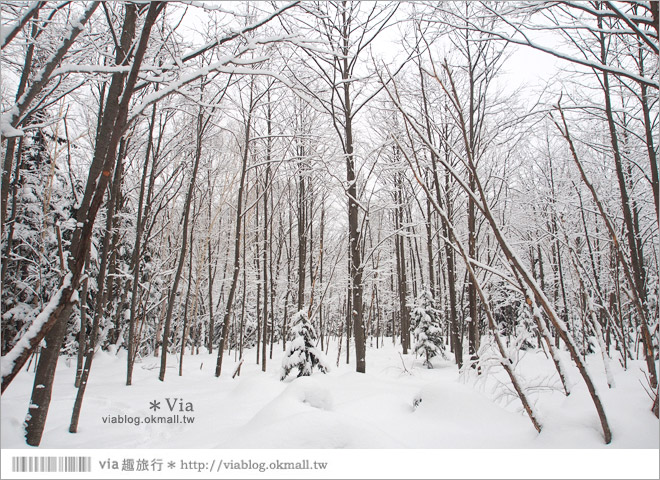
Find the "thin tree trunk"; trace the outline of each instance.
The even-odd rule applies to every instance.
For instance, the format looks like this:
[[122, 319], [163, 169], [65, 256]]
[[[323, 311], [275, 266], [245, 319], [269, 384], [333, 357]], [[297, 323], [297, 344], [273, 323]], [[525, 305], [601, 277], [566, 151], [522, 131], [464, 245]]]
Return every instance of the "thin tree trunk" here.
[[396, 181], [396, 197], [395, 230], [399, 232], [395, 238], [396, 247], [395, 251], [397, 263], [398, 290], [399, 294], [399, 307], [400, 317], [401, 339], [403, 354], [407, 354], [410, 347], [410, 336], [409, 319], [407, 301], [407, 283], [406, 272], [405, 245], [401, 231], [403, 222], [403, 198], [401, 174], [397, 174]]
[[[351, 330], [352, 306], [352, 290], [350, 276], [347, 294], [346, 305], [345, 317], [346, 327], [346, 364], [348, 365], [350, 362], [350, 352]], [[350, 274], [350, 262], [349, 264], [349, 276]], [[350, 259], [350, 252], [349, 257]]]
[[241, 223], [243, 208], [243, 199], [245, 180], [249, 155], [249, 149], [251, 134], [252, 113], [254, 108], [252, 93], [251, 88], [250, 97], [250, 105], [245, 126], [245, 135], [242, 156], [241, 176], [238, 191], [234, 245], [234, 255], [232, 280], [225, 309], [222, 333], [218, 350], [218, 354], [215, 375], [217, 377], [221, 376], [222, 362], [228, 333], [237, 281], [240, 269], [240, 251], [241, 229]]
[[[194, 230], [194, 218], [193, 220], [193, 224], [190, 235], [190, 241], [191, 247], [189, 250], [189, 262], [188, 282], [183, 316], [184, 318], [184, 322], [182, 331], [180, 351], [179, 368], [179, 376], [182, 376], [183, 372], [183, 361], [185, 352], [186, 340], [187, 342], [189, 319], [188, 314], [192, 280], [193, 258], [193, 247], [192, 249]], [[193, 208], [193, 218], [194, 216], [194, 206]]]
[[[145, 186], [149, 164], [149, 160], [152, 155], [153, 143], [153, 135], [155, 124], [156, 105], [154, 104], [150, 121], [147, 147], [143, 172], [141, 179], [136, 224], [136, 230], [134, 246], [131, 262], [133, 270], [132, 293], [130, 306], [129, 329], [129, 335], [127, 361], [127, 374], [126, 385], [131, 385], [135, 353], [136, 349], [134, 343], [137, 300], [138, 293], [141, 255], [141, 243], [144, 230], [145, 222], [143, 215], [143, 204], [145, 193]], [[155, 172], [155, 166], [153, 164], [150, 179], [150, 188], [153, 183], [153, 179]]]
[[[324, 253], [324, 242], [325, 220], [325, 196], [322, 200], [321, 211], [319, 240], [320, 244], [320, 256], [319, 260], [320, 264], [319, 281], [322, 286], [323, 284], [323, 275]], [[320, 346], [322, 352], [323, 350], [324, 336], [323, 313], [323, 304], [320, 305], [319, 312], [319, 334]]]
[[[84, 365], [87, 339], [87, 307], [88, 295], [89, 277], [88, 275], [83, 282], [81, 298], [79, 307], [80, 311], [80, 329], [78, 337], [78, 343], [77, 364], [75, 380], [74, 384], [76, 388], [79, 388]], [[85, 266], [85, 272], [89, 275], [89, 267], [90, 259], [88, 254], [87, 260]]]
[[[467, 288], [468, 292], [469, 315], [468, 330], [468, 349], [473, 367], [475, 366], [474, 362], [478, 361], [479, 333], [477, 293], [474, 279], [469, 279]], [[471, 196], [468, 200], [468, 254], [472, 259], [477, 260], [476, 239], [476, 208]], [[474, 193], [475, 185], [473, 175], [470, 175], [469, 184], [470, 188]]]
[[106, 272], [108, 269], [108, 258], [110, 253], [112, 233], [114, 225], [115, 211], [116, 189], [112, 188], [107, 208], [105, 231], [101, 253], [101, 262], [97, 279], [98, 290], [97, 292], [93, 323], [92, 323], [90, 339], [87, 343], [85, 363], [82, 371], [74, 405], [69, 430], [70, 433], [76, 433], [77, 431], [83, 401], [93, 362], [94, 353], [98, 339], [100, 325], [106, 303], [106, 299], [108, 295], [108, 289], [106, 283]]
[[352, 122], [353, 118], [349, 76], [349, 18], [348, 20], [345, 7], [342, 11], [342, 36], [343, 40], [342, 49], [343, 58], [341, 71], [343, 84], [344, 130], [344, 143], [346, 162], [346, 191], [348, 207], [349, 246], [350, 250], [351, 307], [348, 313], [352, 321], [355, 340], [356, 372], [361, 373], [366, 373], [366, 346], [365, 327], [363, 321], [363, 270], [361, 250], [361, 233], [359, 229], [359, 211], [357, 191], [357, 178], [355, 167], [353, 132]]
[[[307, 202], [305, 185], [306, 181], [303, 170], [303, 163], [301, 162], [299, 175], [298, 188], [298, 224], [297, 228], [298, 238], [298, 280], [297, 303], [297, 311], [302, 311], [304, 304], [304, 297], [305, 289], [307, 245], [306, 239], [307, 225], [306, 202]], [[302, 160], [305, 153], [304, 147], [299, 144], [298, 151], [299, 158]]]
[[188, 230], [190, 214], [190, 209], [194, 192], [195, 184], [202, 151], [202, 142], [204, 130], [210, 118], [209, 116], [205, 122], [203, 108], [201, 107], [197, 118], [196, 139], [196, 149], [194, 155], [194, 161], [193, 168], [184, 207], [182, 242], [177, 268], [172, 284], [172, 288], [170, 293], [164, 327], [160, 370], [159, 375], [159, 380], [164, 381], [166, 372], [171, 320], [177, 296], [178, 285], [185, 260], [185, 255], [187, 250], [188, 238]]
[[[263, 301], [263, 311], [262, 356], [262, 371], [266, 373], [267, 359], [266, 357], [268, 341], [268, 321], [269, 303], [268, 292], [269, 288], [268, 271], [268, 226], [269, 222], [268, 213], [268, 195], [270, 171], [270, 164], [266, 165], [266, 176], [264, 189], [263, 202], [264, 219], [263, 224], [263, 238], [264, 242], [263, 247], [263, 292], [264, 296]], [[269, 162], [270, 153], [268, 150], [267, 157]], [[270, 137], [270, 121], [269, 123], [269, 139]]]
[[[292, 209], [288, 209], [288, 233], [287, 254], [287, 290], [284, 301], [283, 323], [282, 334], [282, 343], [283, 351], [286, 351], [286, 347], [288, 332], [287, 328], [288, 326], [288, 317], [289, 297], [291, 294], [292, 258], [293, 257], [292, 252], [293, 245], [292, 240], [293, 220], [292, 213]], [[289, 199], [290, 197], [290, 183], [288, 180], [287, 185], [287, 190], [289, 190]]]
[[208, 353], [212, 355], [213, 349], [213, 334], [215, 326], [213, 307], [213, 290], [214, 278], [215, 276], [213, 272], [214, 268], [217, 264], [213, 262], [212, 258], [211, 237], [212, 212], [213, 196], [213, 191], [211, 183], [211, 166], [209, 166], [209, 170], [207, 178], [208, 198], [208, 229], [209, 227], [207, 242], [208, 270], [208, 302], [209, 324], [209, 332], [207, 346]]
[[[246, 261], [247, 257], [246, 252], [246, 235], [242, 235], [242, 289], [241, 312], [239, 330], [239, 358], [243, 359], [244, 339], [244, 323], [246, 307], [247, 289], [247, 274]], [[236, 375], [240, 376], [242, 363], [240, 361], [236, 371]], [[242, 220], [243, 224], [243, 230], [245, 230], [245, 215]]]
[[255, 195], [257, 199], [256, 204], [255, 223], [254, 230], [256, 251], [254, 256], [256, 281], [257, 286], [256, 301], [257, 321], [256, 332], [257, 336], [256, 343], [256, 365], [260, 364], [262, 325], [261, 298], [262, 285], [261, 276], [261, 257], [260, 224], [260, 207], [259, 198], [261, 194], [260, 189], [259, 180], [257, 177], [256, 182], [256, 191]]
[[428, 269], [429, 281], [428, 288], [435, 302], [437, 302], [437, 296], [434, 272], [434, 263], [433, 259], [434, 257], [432, 239], [433, 241], [433, 234], [431, 220], [431, 205], [429, 200], [427, 198], [426, 205], [427, 209], [426, 211], [427, 215], [425, 221], [425, 225], [427, 236], [426, 243], [428, 262]]

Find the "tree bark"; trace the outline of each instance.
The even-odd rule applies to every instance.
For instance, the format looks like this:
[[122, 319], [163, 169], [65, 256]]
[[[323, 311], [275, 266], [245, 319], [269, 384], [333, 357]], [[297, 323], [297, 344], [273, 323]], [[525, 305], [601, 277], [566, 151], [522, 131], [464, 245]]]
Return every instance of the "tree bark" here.
[[240, 269], [240, 251], [241, 229], [241, 222], [243, 213], [243, 199], [245, 180], [249, 155], [251, 134], [252, 115], [254, 107], [253, 98], [251, 88], [250, 95], [250, 105], [245, 125], [245, 135], [242, 156], [241, 174], [238, 192], [234, 241], [234, 255], [232, 279], [225, 309], [222, 333], [218, 350], [218, 354], [215, 372], [216, 378], [221, 375], [222, 364], [225, 347], [228, 340], [229, 327], [237, 281]]
[[357, 179], [355, 168], [353, 133], [352, 123], [353, 117], [350, 91], [348, 54], [349, 50], [349, 20], [346, 15], [346, 8], [342, 10], [343, 64], [342, 72], [344, 102], [344, 142], [346, 162], [346, 173], [349, 233], [351, 292], [351, 309], [348, 313], [352, 320], [355, 341], [356, 371], [360, 373], [366, 373], [366, 342], [365, 329], [363, 321], [363, 269], [361, 251], [361, 233], [359, 229], [359, 211], [357, 189]]
[[305, 291], [307, 244], [306, 239], [307, 225], [306, 202], [307, 204], [306, 191], [306, 179], [304, 173], [304, 159], [305, 151], [301, 138], [298, 148], [298, 155], [300, 159], [298, 182], [298, 222], [297, 226], [298, 240], [298, 279], [297, 302], [297, 311], [302, 311], [304, 304], [304, 295]]
[[[184, 321], [182, 330], [180, 350], [179, 369], [179, 376], [183, 376], [183, 363], [189, 328], [189, 305], [192, 283], [193, 257], [193, 247], [192, 249], [194, 230], [194, 218], [193, 220], [193, 224], [190, 235], [190, 242], [191, 246], [189, 250], [189, 256], [188, 265], [189, 269], [188, 273], [187, 290], [184, 309]], [[193, 308], [192, 316], [195, 313]], [[194, 206], [193, 208], [193, 217], [194, 215]]]
[[401, 341], [403, 354], [407, 354], [410, 347], [410, 336], [409, 313], [407, 303], [407, 287], [405, 250], [404, 237], [402, 233], [403, 227], [403, 191], [403, 183], [401, 177], [402, 173], [396, 173], [396, 189], [395, 200], [396, 204], [395, 215], [395, 230], [398, 232], [395, 238], [395, 248], [398, 284], [399, 302], [401, 337]]
[[88, 252], [87, 260], [85, 266], [85, 271], [87, 275], [83, 283], [80, 304], [79, 303], [80, 315], [80, 329], [78, 337], [78, 343], [77, 364], [76, 375], [74, 384], [76, 388], [79, 388], [84, 365], [87, 340], [87, 305], [88, 297], [89, 275], [89, 269], [90, 257]]
[[166, 366], [168, 352], [171, 321], [177, 295], [178, 285], [185, 260], [185, 255], [187, 251], [188, 237], [188, 230], [190, 215], [190, 209], [194, 192], [197, 174], [202, 152], [202, 141], [205, 127], [208, 123], [208, 119], [204, 121], [204, 111], [201, 106], [197, 119], [196, 132], [196, 147], [194, 155], [194, 161], [188, 190], [185, 201], [183, 222], [182, 243], [176, 272], [172, 284], [172, 288], [170, 293], [164, 327], [161, 358], [161, 363], [159, 375], [159, 380], [164, 382], [167, 365]]
[[[135, 361], [136, 347], [134, 344], [137, 302], [139, 283], [142, 238], [146, 221], [143, 212], [143, 205], [145, 193], [145, 187], [150, 158], [152, 156], [153, 144], [153, 134], [155, 126], [156, 106], [155, 104], [152, 109], [145, 160], [140, 186], [136, 224], [136, 229], [134, 247], [131, 262], [133, 271], [132, 292], [130, 306], [128, 351], [127, 358], [127, 374], [126, 385], [132, 385], [132, 379], [133, 367]], [[155, 158], [151, 170], [149, 189], [152, 188], [155, 172]]]
[[[49, 331], [45, 338], [46, 346], [42, 348], [35, 376], [28, 412], [25, 423], [26, 443], [31, 446], [39, 446], [41, 441], [49, 408], [52, 392], [52, 388], [60, 352], [67, 328], [67, 322], [60, 322]], [[63, 314], [68, 317], [72, 310], [73, 305], [69, 305]]]

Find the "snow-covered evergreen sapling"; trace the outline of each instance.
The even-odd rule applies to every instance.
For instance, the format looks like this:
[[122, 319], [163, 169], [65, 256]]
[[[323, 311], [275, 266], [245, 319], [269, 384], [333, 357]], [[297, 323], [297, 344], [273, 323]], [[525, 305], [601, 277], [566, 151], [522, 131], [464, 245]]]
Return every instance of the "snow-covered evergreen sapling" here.
[[444, 356], [444, 345], [440, 323], [439, 312], [433, 306], [433, 299], [431, 294], [428, 290], [424, 290], [418, 298], [416, 304], [411, 313], [412, 325], [414, 329], [415, 349], [415, 353], [425, 358], [424, 364], [429, 368], [432, 368], [431, 359], [438, 355]]
[[301, 310], [292, 316], [291, 321], [292, 326], [289, 332], [289, 341], [285, 355], [283, 359], [282, 364], [280, 379], [283, 380], [288, 376], [290, 372], [297, 369], [297, 377], [306, 376], [310, 376], [315, 367], [324, 374], [329, 370], [329, 364], [324, 354], [316, 348], [316, 333], [309, 319], [305, 310]]

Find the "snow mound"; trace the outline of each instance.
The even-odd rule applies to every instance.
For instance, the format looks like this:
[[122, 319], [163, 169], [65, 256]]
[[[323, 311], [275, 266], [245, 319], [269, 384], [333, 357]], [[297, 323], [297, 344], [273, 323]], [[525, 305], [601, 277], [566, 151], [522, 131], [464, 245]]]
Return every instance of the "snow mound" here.
[[[500, 448], [519, 448], [527, 446], [537, 438], [537, 434], [529, 420], [521, 413], [510, 412], [498, 406], [484, 396], [478, 394], [469, 387], [455, 383], [447, 385], [428, 384], [423, 387], [410, 400], [410, 416], [414, 417], [413, 423], [439, 425], [438, 432], [428, 432], [434, 444], [446, 448], [491, 448], [496, 445]], [[427, 436], [426, 441], [431, 440]]]
[[301, 401], [305, 404], [318, 409], [330, 411], [333, 409], [333, 398], [331, 392], [315, 379], [308, 377], [301, 377], [291, 384], [283, 394], [288, 393]]
[[319, 380], [309, 377], [300, 377], [291, 382], [280, 395], [264, 406], [253, 418], [251, 423], [272, 423], [302, 413], [306, 413], [311, 408], [327, 411], [332, 411], [333, 402], [331, 393], [327, 388], [323, 386]]
[[384, 430], [365, 420], [355, 411], [353, 415], [335, 411], [333, 395], [326, 385], [332, 385], [331, 378], [325, 376], [301, 377], [294, 380], [275, 398], [269, 402], [233, 435], [229, 435], [230, 441], [226, 444], [217, 445], [221, 448], [281, 448], [285, 445], [289, 448], [384, 448], [402, 445], [394, 439]]

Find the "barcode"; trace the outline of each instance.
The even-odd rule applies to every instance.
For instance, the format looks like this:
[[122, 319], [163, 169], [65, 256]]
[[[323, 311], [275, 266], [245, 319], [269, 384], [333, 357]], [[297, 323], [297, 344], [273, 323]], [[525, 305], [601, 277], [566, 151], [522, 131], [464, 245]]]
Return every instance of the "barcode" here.
[[46, 456], [24, 456], [20, 457], [12, 457], [12, 472], [91, 472], [91, 457], [77, 456], [62, 457]]

